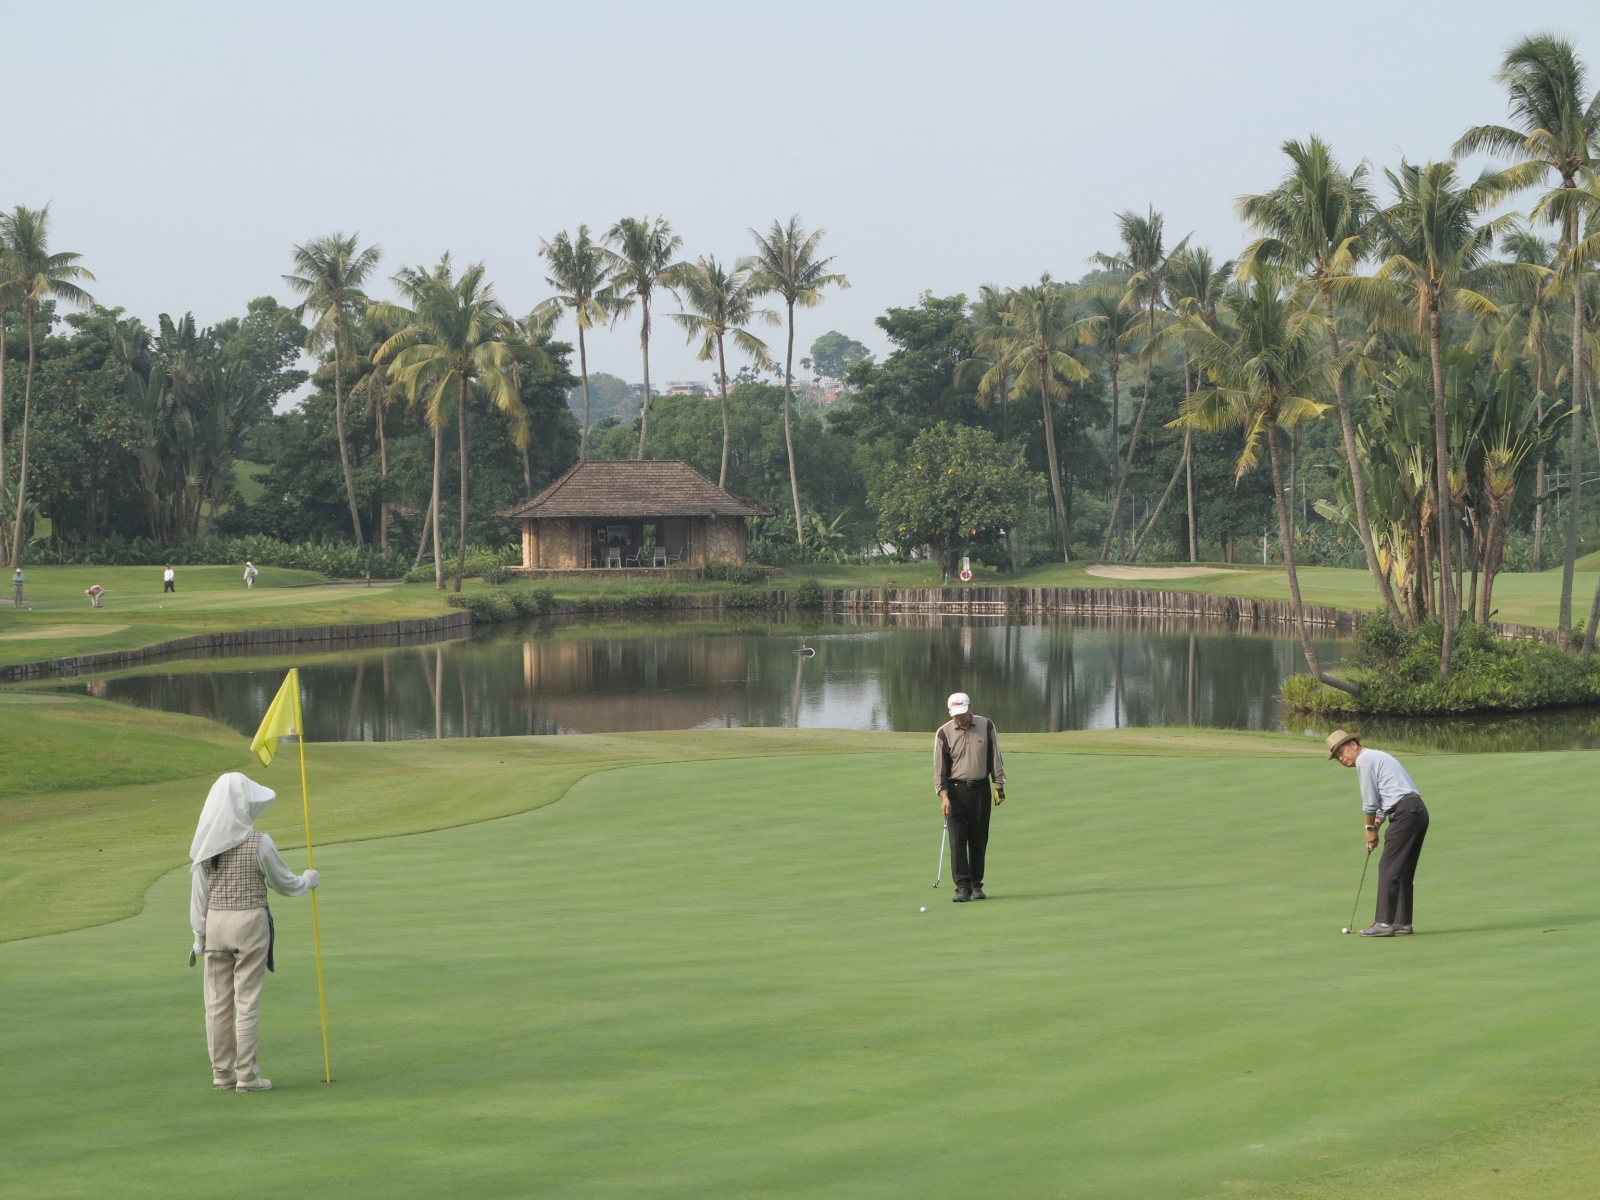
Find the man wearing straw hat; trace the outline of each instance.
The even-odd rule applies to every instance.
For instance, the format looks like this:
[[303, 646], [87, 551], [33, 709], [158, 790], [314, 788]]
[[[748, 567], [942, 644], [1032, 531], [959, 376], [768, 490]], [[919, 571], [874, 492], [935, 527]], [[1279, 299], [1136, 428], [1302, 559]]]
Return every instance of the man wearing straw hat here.
[[1325, 741], [1331, 758], [1357, 771], [1365, 821], [1364, 828], [1368, 855], [1376, 846], [1381, 826], [1387, 819], [1389, 826], [1380, 863], [1375, 923], [1359, 933], [1366, 937], [1387, 937], [1413, 934], [1413, 882], [1430, 819], [1416, 785], [1398, 760], [1385, 752], [1363, 747], [1358, 737], [1341, 729], [1333, 732]]
[[267, 901], [267, 886], [285, 896], [300, 896], [319, 885], [316, 869], [297, 876], [284, 864], [271, 838], [253, 827], [274, 801], [275, 792], [234, 771], [220, 776], [208, 793], [191, 847], [191, 924], [195, 940], [189, 964], [205, 956], [204, 994], [214, 1090], [269, 1091], [273, 1083], [257, 1074], [258, 1009], [265, 971], [273, 969], [273, 928]]

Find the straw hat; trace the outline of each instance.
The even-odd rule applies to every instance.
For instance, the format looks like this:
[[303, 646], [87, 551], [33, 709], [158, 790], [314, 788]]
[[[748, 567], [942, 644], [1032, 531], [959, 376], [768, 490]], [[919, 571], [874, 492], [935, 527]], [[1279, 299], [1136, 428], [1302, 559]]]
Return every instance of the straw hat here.
[[1338, 729], [1328, 736], [1325, 743], [1329, 752], [1329, 757], [1334, 758], [1345, 744], [1352, 741], [1359, 741], [1358, 735], [1350, 733], [1342, 729]]

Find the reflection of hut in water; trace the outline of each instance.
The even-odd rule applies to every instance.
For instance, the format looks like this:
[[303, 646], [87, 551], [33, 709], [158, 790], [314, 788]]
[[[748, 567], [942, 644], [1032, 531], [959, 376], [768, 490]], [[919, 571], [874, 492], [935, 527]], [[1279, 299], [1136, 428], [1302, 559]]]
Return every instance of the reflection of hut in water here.
[[759, 695], [752, 695], [753, 666], [750, 644], [743, 638], [625, 637], [603, 641], [583, 637], [530, 640], [522, 645], [522, 669], [525, 703], [560, 731], [591, 733], [620, 732], [644, 729], [685, 729], [709, 726], [778, 723], [778, 713]]
[[580, 462], [536, 496], [499, 515], [523, 522], [523, 569], [576, 570], [595, 568], [647, 568], [745, 562], [748, 541], [746, 518], [764, 514], [765, 508], [724, 491], [683, 461]]

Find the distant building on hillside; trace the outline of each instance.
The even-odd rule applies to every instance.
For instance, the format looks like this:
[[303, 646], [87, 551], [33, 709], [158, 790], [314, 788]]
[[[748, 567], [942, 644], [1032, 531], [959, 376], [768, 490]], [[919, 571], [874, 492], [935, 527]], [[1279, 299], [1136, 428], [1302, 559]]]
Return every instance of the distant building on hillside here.
[[686, 381], [672, 381], [667, 384], [665, 395], [671, 396], [683, 395], [707, 396], [710, 392], [710, 385], [702, 382]]

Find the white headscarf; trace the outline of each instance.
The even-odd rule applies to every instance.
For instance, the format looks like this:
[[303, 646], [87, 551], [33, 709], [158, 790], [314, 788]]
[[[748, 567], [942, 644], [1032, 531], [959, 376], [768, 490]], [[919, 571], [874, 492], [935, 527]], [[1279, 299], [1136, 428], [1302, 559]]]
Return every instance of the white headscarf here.
[[231, 772], [219, 777], [210, 790], [205, 802], [190, 849], [191, 862], [196, 864], [241, 844], [252, 830], [255, 821], [265, 813], [275, 799], [275, 792], [257, 783], [241, 773]]

